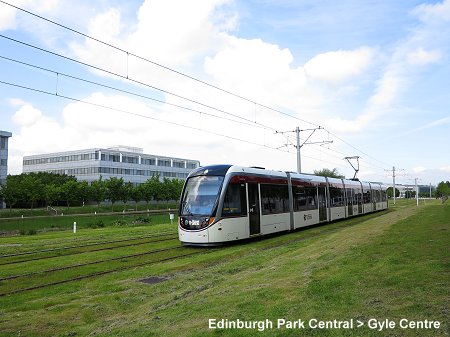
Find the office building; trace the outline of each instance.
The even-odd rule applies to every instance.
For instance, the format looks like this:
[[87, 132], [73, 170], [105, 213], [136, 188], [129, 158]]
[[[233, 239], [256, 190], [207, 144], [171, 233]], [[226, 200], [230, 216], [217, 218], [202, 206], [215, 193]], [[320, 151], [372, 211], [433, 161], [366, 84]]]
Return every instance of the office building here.
[[[7, 168], [8, 166], [8, 138], [12, 136], [12, 133], [4, 131], [0, 131], [0, 185], [5, 183], [6, 181], [7, 176], [8, 172]], [[0, 208], [4, 208], [5, 207], [5, 203], [0, 198]]]
[[164, 178], [172, 178], [185, 179], [188, 173], [200, 165], [199, 161], [195, 160], [169, 157], [149, 154], [144, 154], [142, 148], [138, 148], [126, 146], [116, 146], [107, 148], [99, 148], [26, 156], [23, 159], [23, 173], [38, 172], [46, 172], [71, 175], [76, 177], [80, 181], [86, 181], [91, 182], [100, 178], [100, 175], [104, 180], [113, 177], [122, 178], [126, 182], [131, 182], [134, 184], [139, 184], [144, 182], [154, 175], [159, 174], [161, 180]]
[[3, 184], [6, 180], [7, 175], [8, 153], [8, 138], [12, 136], [12, 133], [4, 131], [0, 131], [0, 184]]

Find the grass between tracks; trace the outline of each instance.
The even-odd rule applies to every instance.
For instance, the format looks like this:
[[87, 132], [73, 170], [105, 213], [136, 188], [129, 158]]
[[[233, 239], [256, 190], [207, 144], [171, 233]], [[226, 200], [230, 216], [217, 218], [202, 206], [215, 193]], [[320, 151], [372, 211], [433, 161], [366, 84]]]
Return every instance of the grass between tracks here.
[[[89, 279], [22, 293], [0, 298], [0, 336], [82, 336], [86, 335], [113, 336], [239, 336], [362, 336], [420, 336], [449, 335], [449, 254], [450, 204], [443, 205], [430, 201], [417, 208], [412, 204], [401, 203], [389, 211], [361, 217], [242, 244], [213, 249], [204, 249], [202, 254]], [[443, 324], [439, 330], [424, 330], [397, 329], [378, 332], [365, 327], [348, 330], [276, 329], [277, 318], [291, 320], [316, 318], [322, 320], [334, 320], [358, 319], [366, 322], [370, 318], [397, 320], [404, 318], [411, 320], [438, 320]], [[143, 247], [123, 248], [109, 252], [94, 252], [67, 257], [8, 266], [7, 275], [18, 273], [22, 270], [41, 270], [51, 267], [95, 259], [153, 249], [156, 245]], [[33, 250], [46, 247], [61, 246], [78, 241], [64, 233], [46, 233], [28, 237], [0, 238], [0, 254], [11, 253], [11, 249]], [[76, 234], [83, 240], [102, 241], [145, 235], [160, 231], [175, 230], [176, 225], [163, 224], [155, 226], [119, 228], [85, 229]], [[236, 320], [259, 321], [268, 319], [274, 322], [274, 329], [261, 332], [255, 330], [208, 330], [209, 318]], [[149, 285], [138, 281], [151, 276], [165, 276], [167, 281]], [[39, 279], [10, 280], [6, 288], [21, 286], [27, 282], [38, 283]], [[184, 253], [202, 250], [190, 248]]]

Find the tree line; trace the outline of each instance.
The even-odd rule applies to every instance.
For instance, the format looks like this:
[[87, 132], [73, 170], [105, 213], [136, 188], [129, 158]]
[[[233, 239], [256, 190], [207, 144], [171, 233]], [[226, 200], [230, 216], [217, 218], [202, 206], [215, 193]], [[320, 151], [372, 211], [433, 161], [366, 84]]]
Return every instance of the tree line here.
[[179, 200], [184, 182], [183, 180], [165, 178], [161, 182], [158, 175], [153, 176], [144, 183], [136, 186], [129, 182], [125, 182], [122, 178], [112, 177], [103, 181], [102, 177], [90, 184], [85, 181], [79, 181], [73, 176], [43, 172], [38, 173], [26, 173], [18, 175], [8, 175], [5, 183], [0, 186], [0, 200], [4, 200], [7, 206], [11, 209], [16, 207], [29, 208], [59, 205], [73, 206], [88, 203], [95, 203], [99, 206], [103, 201], [110, 201], [114, 211], [114, 204], [119, 201], [126, 203], [132, 200], [136, 204], [144, 200], [147, 204], [153, 201], [162, 201]]

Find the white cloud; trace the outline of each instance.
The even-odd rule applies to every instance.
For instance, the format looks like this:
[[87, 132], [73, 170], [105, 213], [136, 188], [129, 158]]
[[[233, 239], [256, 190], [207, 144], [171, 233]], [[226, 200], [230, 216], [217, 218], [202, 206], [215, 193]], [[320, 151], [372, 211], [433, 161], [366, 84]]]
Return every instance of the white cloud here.
[[[46, 13], [50, 12], [59, 6], [59, 0], [47, 0], [43, 1], [23, 0], [10, 0], [8, 2], [15, 6], [28, 9], [34, 12], [42, 13]], [[16, 28], [18, 24], [17, 19], [17, 15], [18, 11], [16, 8], [9, 6], [5, 4], [1, 4], [0, 17], [0, 31], [5, 30], [12, 29]]]
[[304, 67], [308, 77], [328, 83], [334, 84], [338, 84], [348, 80], [353, 77], [362, 73], [369, 66], [374, 55], [374, 49], [367, 47], [362, 47], [353, 51], [343, 50], [328, 52], [317, 55], [307, 62]]
[[450, 173], [450, 165], [448, 166], [444, 166], [439, 168], [439, 170], [443, 171], [447, 173]]
[[425, 172], [427, 169], [425, 167], [421, 166], [416, 166], [418, 167], [414, 167], [413, 170], [414, 173], [419, 174]]
[[[191, 64], [194, 58], [202, 55], [215, 48], [221, 41], [220, 33], [211, 22], [211, 18], [221, 6], [228, 2], [224, 0], [207, 1], [205, 0], [192, 2], [184, 1], [147, 1], [142, 4], [137, 14], [137, 21], [133, 24], [121, 22], [120, 14], [117, 9], [111, 9], [94, 17], [89, 24], [88, 31], [90, 35], [107, 41], [138, 55], [172, 66], [176, 65], [181, 66]], [[87, 39], [84, 44], [72, 44], [72, 49], [76, 56], [91, 63], [100, 64], [106, 63], [110, 65], [108, 54], [113, 50], [105, 48], [97, 43]], [[236, 26], [234, 16], [220, 21], [222, 29], [227, 29]], [[139, 73], [138, 62], [133, 61], [129, 63], [131, 73]], [[126, 63], [126, 59], [122, 53], [120, 63]], [[125, 67], [120, 68], [122, 72]]]
[[17, 25], [16, 20], [16, 11], [17, 10], [12, 7], [7, 6], [3, 4], [1, 4], [2, 8], [0, 11], [0, 31], [11, 29], [15, 29]]
[[13, 115], [13, 121], [21, 126], [29, 126], [34, 124], [39, 121], [42, 117], [42, 112], [37, 109], [36, 109], [30, 105], [26, 104], [26, 105], [21, 106], [19, 110]]
[[427, 23], [434, 24], [438, 21], [450, 21], [450, 0], [445, 0], [439, 3], [433, 4], [423, 4], [416, 7], [412, 12], [417, 15], [422, 21]]
[[442, 58], [442, 54], [439, 50], [426, 51], [422, 48], [418, 48], [418, 49], [408, 54], [407, 57], [408, 62], [413, 65], [426, 65], [430, 63], [434, 63], [438, 61]]

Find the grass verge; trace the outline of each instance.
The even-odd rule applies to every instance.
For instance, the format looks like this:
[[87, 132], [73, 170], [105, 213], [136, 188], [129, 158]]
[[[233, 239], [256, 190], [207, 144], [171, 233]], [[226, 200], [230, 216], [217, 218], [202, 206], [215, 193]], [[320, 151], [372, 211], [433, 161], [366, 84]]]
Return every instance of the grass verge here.
[[[431, 202], [417, 208], [409, 205], [356, 222], [350, 227], [351, 221], [344, 221], [257, 241], [215, 249], [206, 249], [204, 254], [126, 271], [97, 278], [0, 298], [0, 335], [55, 336], [126, 336], [370, 336], [447, 336], [449, 327], [449, 233], [450, 205], [439, 205]], [[277, 319], [295, 320], [302, 319], [338, 320], [357, 319], [367, 322], [369, 318], [388, 319], [398, 323], [395, 329], [379, 331], [365, 327], [350, 329], [270, 329], [260, 332], [255, 329], [208, 329], [209, 318], [236, 320], [259, 321], [267, 319], [276, 323]], [[438, 329], [399, 329], [398, 322], [402, 318], [413, 320], [438, 320], [443, 325]], [[166, 281], [154, 284], [144, 284], [139, 281], [152, 276], [164, 276]], [[114, 231], [119, 229], [108, 228], [100, 230]]]

